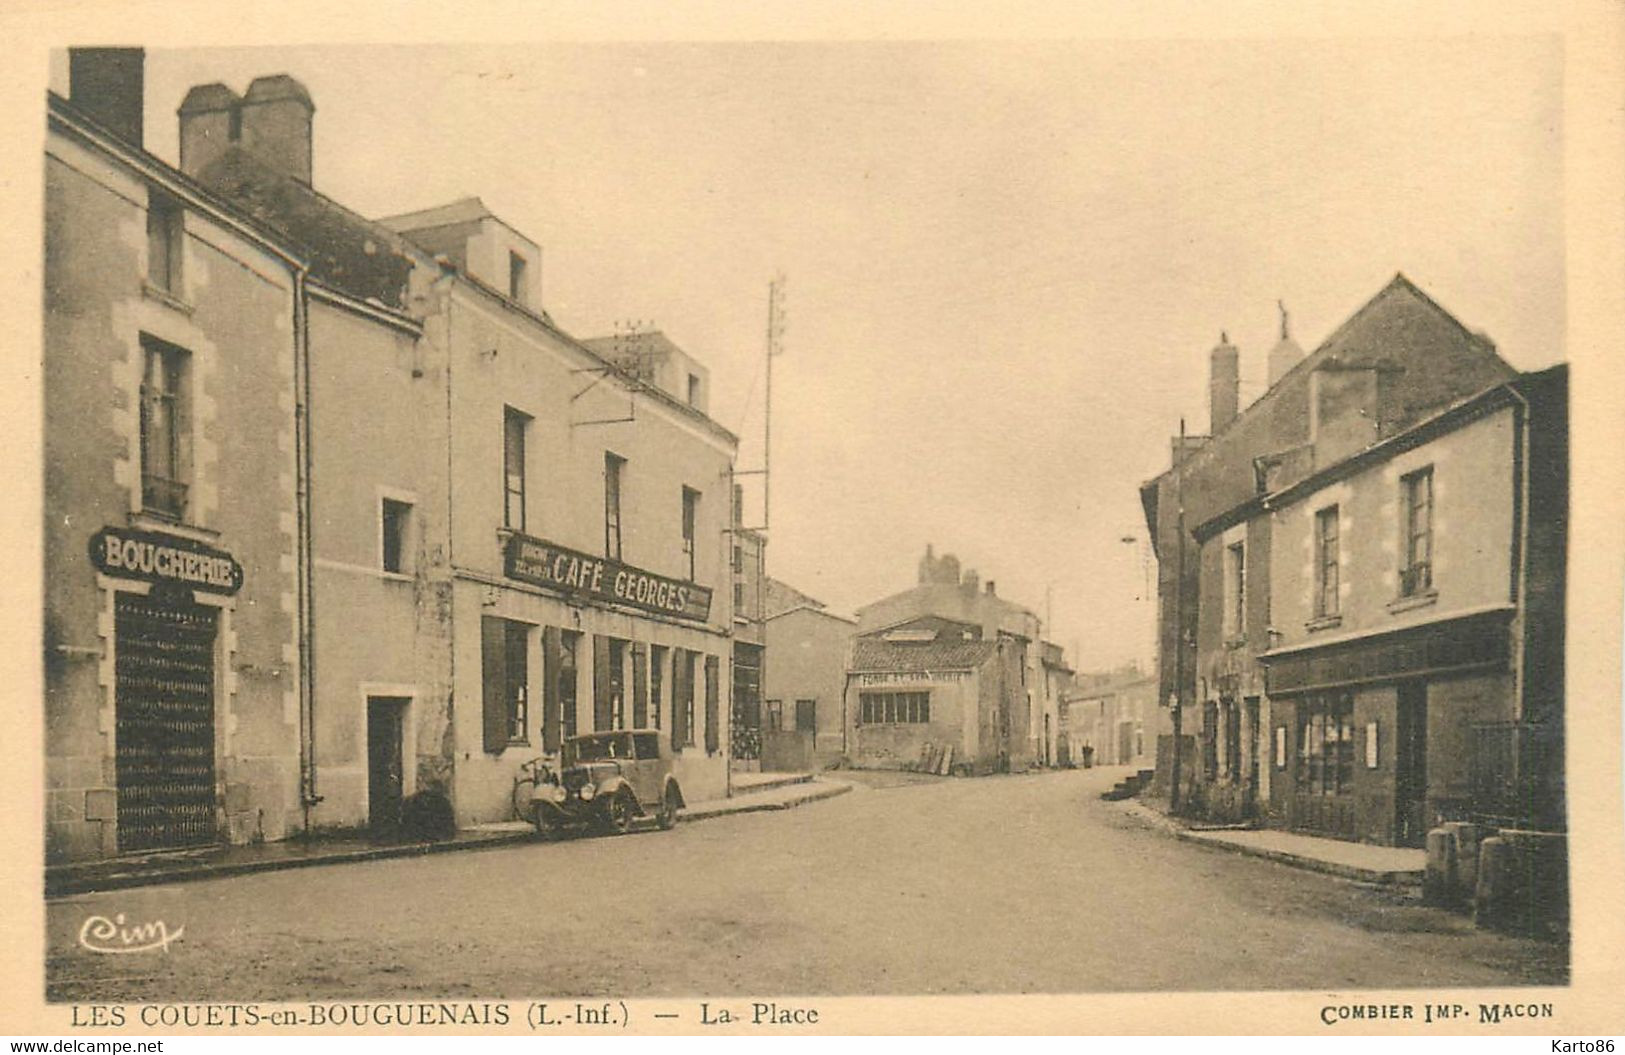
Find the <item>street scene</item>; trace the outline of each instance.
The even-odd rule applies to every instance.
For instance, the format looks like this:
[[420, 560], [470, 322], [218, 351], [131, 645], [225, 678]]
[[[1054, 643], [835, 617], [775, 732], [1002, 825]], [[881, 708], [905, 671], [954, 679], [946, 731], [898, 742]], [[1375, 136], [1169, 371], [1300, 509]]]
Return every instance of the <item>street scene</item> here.
[[[1564, 351], [1559, 46], [1485, 40], [1478, 49], [1270, 41], [1253, 46], [753, 45], [356, 49], [82, 47], [54, 54], [44, 106], [44, 991], [56, 1003], [1385, 989], [1565, 985], [1570, 971], [1568, 724], [1569, 370]], [[1209, 72], [1200, 91], [1168, 93], [1194, 60]]]
[[[813, 995], [1161, 991], [1212, 987], [1241, 990], [1552, 985], [1567, 980], [1562, 954], [1551, 944], [1487, 932], [1405, 894], [1169, 839], [1098, 796], [1122, 770], [1104, 769], [962, 781], [911, 774], [867, 774], [852, 793], [786, 813], [761, 812], [606, 840], [579, 840], [71, 896], [49, 906], [50, 997], [68, 1001], [298, 1001], [314, 994], [340, 999], [686, 996], [735, 992]], [[185, 937], [160, 958], [97, 957], [76, 944], [85, 917], [113, 913], [185, 927]], [[449, 899], [443, 895], [472, 869], [497, 890], [529, 890], [540, 872], [569, 878], [554, 897]], [[627, 897], [636, 876], [663, 876], [657, 897]], [[921, 868], [925, 861], [980, 862], [966, 867]], [[491, 956], [493, 946], [524, 951], [520, 957]], [[1192, 882], [1205, 891], [1201, 903], [1188, 897]]]

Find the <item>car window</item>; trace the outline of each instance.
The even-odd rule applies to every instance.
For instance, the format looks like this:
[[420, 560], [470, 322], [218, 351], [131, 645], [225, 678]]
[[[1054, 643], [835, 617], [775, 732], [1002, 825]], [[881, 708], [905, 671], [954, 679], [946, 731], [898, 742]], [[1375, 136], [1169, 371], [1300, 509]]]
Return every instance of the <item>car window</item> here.
[[655, 759], [659, 757], [659, 733], [639, 733], [633, 734], [638, 760], [644, 760]]

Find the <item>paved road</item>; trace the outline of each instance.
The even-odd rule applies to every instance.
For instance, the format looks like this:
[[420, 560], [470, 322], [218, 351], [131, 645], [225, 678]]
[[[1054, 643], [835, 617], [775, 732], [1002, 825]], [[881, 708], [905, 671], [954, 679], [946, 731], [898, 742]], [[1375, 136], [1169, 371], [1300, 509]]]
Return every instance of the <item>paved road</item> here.
[[[740, 815], [658, 832], [326, 867], [65, 898], [48, 904], [48, 992], [51, 1000], [293, 1000], [316, 997], [372, 998], [697, 995], [739, 993], [834, 994], [1479, 986], [1562, 982], [1567, 961], [1555, 947], [1476, 931], [1458, 917], [1336, 879], [1190, 845], [1139, 824], [1095, 796], [1118, 774], [1096, 770], [965, 780], [870, 778], [854, 793], [784, 813]], [[122, 914], [132, 923], [160, 919], [185, 933], [167, 952], [107, 957], [79, 950], [76, 937], [87, 916]]]

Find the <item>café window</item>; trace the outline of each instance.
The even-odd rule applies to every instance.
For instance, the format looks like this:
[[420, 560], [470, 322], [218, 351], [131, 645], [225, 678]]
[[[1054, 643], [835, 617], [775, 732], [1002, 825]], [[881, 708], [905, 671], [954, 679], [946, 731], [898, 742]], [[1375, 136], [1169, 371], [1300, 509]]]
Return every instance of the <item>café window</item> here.
[[659, 645], [650, 645], [650, 690], [649, 703], [651, 728], [662, 729], [662, 713], [665, 683], [665, 673], [668, 661], [668, 647]]
[[626, 729], [626, 700], [625, 669], [627, 649], [627, 641], [611, 638], [609, 642], [608, 676], [609, 682], [608, 688], [610, 708], [610, 728], [616, 730]]
[[503, 449], [505, 502], [503, 527], [520, 532], [526, 531], [526, 441], [531, 417], [511, 407], [504, 407], [504, 442]]
[[183, 248], [183, 212], [178, 203], [156, 190], [150, 190], [148, 196], [147, 223], [147, 280], [154, 288], [177, 297], [181, 294], [181, 267]]
[[1349, 793], [1351, 785], [1354, 753], [1353, 700], [1349, 692], [1308, 696], [1298, 704], [1298, 762], [1296, 784], [1299, 792], [1316, 795], [1337, 795]]
[[140, 440], [142, 507], [145, 511], [178, 520], [186, 516], [190, 459], [190, 409], [187, 391], [188, 354], [177, 347], [143, 336], [142, 343], [144, 362], [140, 393]]
[[527, 624], [495, 617], [482, 617], [482, 641], [484, 744], [487, 753], [499, 753], [510, 744], [529, 743], [528, 730], [528, 656], [531, 627]]
[[1315, 513], [1316, 580], [1315, 585], [1314, 614], [1316, 618], [1328, 618], [1339, 614], [1340, 556], [1339, 507], [1334, 505]]
[[924, 724], [930, 722], [930, 695], [928, 691], [908, 692], [860, 692], [860, 722], [864, 724]]
[[383, 571], [395, 574], [411, 574], [412, 523], [413, 503], [396, 498], [384, 497], [380, 499], [381, 565]]
[[698, 653], [684, 650], [678, 653], [685, 669], [683, 698], [680, 702], [683, 710], [683, 746], [691, 747], [695, 745], [696, 706], [695, 707], [696, 683], [698, 667]]
[[567, 738], [577, 735], [578, 657], [582, 633], [566, 631], [560, 634], [559, 666], [557, 672], [557, 693], [561, 711], [560, 722], [562, 737]]
[[622, 557], [622, 541], [621, 518], [623, 477], [626, 459], [606, 451], [604, 472], [605, 488], [605, 552], [608, 559], [619, 561]]
[[1404, 551], [1405, 563], [1400, 574], [1401, 596], [1409, 597], [1427, 592], [1432, 586], [1433, 471], [1431, 467], [1404, 476], [1401, 481], [1404, 509]]
[[696, 578], [696, 546], [697, 518], [700, 495], [699, 491], [685, 486], [682, 490], [682, 544], [688, 579], [693, 582]]

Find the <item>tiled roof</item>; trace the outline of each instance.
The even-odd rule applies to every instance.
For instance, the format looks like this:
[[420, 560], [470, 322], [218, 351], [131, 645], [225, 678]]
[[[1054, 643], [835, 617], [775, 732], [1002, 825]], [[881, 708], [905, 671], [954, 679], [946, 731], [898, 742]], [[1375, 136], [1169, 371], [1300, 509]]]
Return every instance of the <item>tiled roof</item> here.
[[288, 243], [309, 262], [313, 278], [361, 300], [375, 300], [393, 308], [402, 308], [412, 263], [409, 248], [396, 233], [338, 204], [301, 182], [271, 168], [241, 148], [232, 147], [198, 173], [197, 181], [236, 205]]
[[952, 641], [927, 644], [894, 644], [873, 638], [859, 638], [854, 641], [854, 650], [849, 669], [855, 671], [894, 671], [921, 672], [943, 670], [968, 670], [978, 668], [997, 652], [997, 643], [987, 641]]

